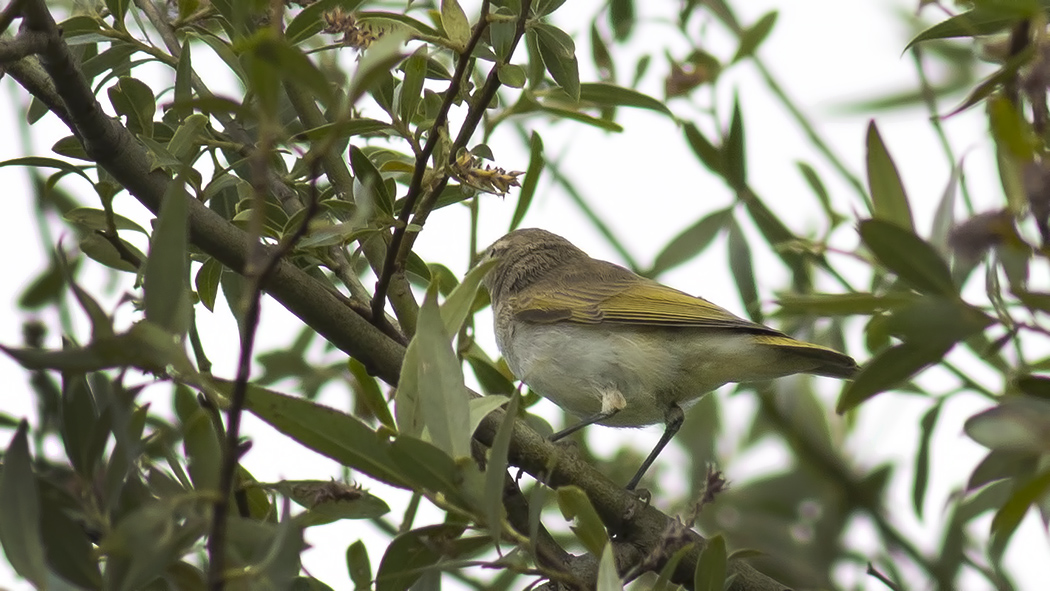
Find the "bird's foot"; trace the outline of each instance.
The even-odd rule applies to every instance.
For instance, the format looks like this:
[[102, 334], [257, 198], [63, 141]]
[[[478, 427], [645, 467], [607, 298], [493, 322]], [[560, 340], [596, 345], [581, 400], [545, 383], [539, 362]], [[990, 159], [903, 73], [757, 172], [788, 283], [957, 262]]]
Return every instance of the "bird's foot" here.
[[629, 521], [642, 510], [649, 506], [651, 499], [651, 493], [648, 489], [640, 488], [631, 488], [626, 490], [637, 499], [629, 505], [625, 511], [623, 516], [624, 520]]

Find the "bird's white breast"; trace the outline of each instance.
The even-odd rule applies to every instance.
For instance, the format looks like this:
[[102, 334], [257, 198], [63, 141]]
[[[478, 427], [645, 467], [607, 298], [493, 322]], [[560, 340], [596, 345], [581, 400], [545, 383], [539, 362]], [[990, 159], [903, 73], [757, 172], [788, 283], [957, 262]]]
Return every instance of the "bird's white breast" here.
[[626, 401], [625, 409], [601, 423], [616, 426], [640, 426], [662, 422], [671, 403], [685, 404], [731, 380], [733, 370], [721, 362], [743, 354], [749, 348], [748, 336], [724, 332], [709, 337], [692, 331], [652, 330], [638, 327], [568, 324], [535, 324], [519, 321], [513, 323], [497, 341], [511, 370], [532, 389], [577, 416], [586, 417], [602, 410], [602, 396], [612, 390], [619, 392]]

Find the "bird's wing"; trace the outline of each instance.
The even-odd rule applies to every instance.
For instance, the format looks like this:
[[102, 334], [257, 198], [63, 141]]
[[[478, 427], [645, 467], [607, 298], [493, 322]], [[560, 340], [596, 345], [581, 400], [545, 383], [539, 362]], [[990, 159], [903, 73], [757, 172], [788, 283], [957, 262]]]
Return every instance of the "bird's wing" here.
[[537, 323], [570, 322], [584, 324], [612, 323], [624, 325], [740, 329], [760, 334], [781, 335], [778, 331], [743, 319], [708, 301], [635, 275], [625, 269], [610, 264], [599, 276], [586, 279], [572, 276], [571, 271], [560, 281], [552, 282], [557, 286], [540, 294], [521, 294], [513, 307], [519, 319]]

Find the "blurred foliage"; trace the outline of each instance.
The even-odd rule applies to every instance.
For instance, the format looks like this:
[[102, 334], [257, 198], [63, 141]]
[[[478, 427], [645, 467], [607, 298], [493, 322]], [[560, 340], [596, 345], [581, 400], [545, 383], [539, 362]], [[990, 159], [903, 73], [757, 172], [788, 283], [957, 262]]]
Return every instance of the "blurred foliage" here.
[[[0, 16], [9, 33], [0, 43], [10, 73], [33, 94], [26, 123], [79, 108], [39, 86], [41, 10], [55, 14], [61, 38], [90, 90], [148, 152], [151, 169], [173, 177], [154, 225], [147, 229], [116, 210], [116, 196], [128, 189], [97, 163], [95, 139], [78, 130], [49, 149], [0, 163], [25, 168], [33, 184], [48, 264], [29, 280], [18, 303], [27, 319], [24, 345], [3, 350], [23, 366], [38, 412], [27, 422], [0, 408], [0, 428], [8, 437], [0, 483], [0, 542], [10, 566], [39, 589], [193, 589], [216, 588], [213, 508], [219, 498], [230, 506], [218, 584], [243, 589], [330, 589], [301, 568], [304, 529], [342, 519], [369, 519], [385, 537], [385, 553], [372, 557], [360, 541], [346, 549], [348, 575], [359, 589], [430, 588], [446, 577], [472, 588], [516, 588], [552, 574], [537, 559], [536, 533], [542, 521], [565, 550], [594, 555], [598, 589], [621, 588], [607, 530], [582, 490], [569, 486], [545, 496], [545, 486], [524, 478], [523, 493], [534, 505], [528, 532], [510, 527], [504, 505], [509, 422], [486, 451], [468, 436], [489, 412], [502, 405], [543, 431], [551, 428], [527, 412], [536, 395], [517, 395], [508, 368], [474, 343], [473, 313], [487, 305], [477, 270], [461, 280], [439, 262], [424, 261], [411, 249], [433, 210], [468, 207], [474, 222], [463, 248], [476, 252], [479, 205], [491, 194], [518, 193], [511, 229], [527, 214], [541, 178], [553, 183], [638, 272], [657, 278], [724, 240], [731, 274], [750, 316], [828, 346], [863, 343], [849, 352], [866, 363], [829, 409], [806, 380], [739, 386], [758, 406], [739, 450], [720, 445], [722, 401], [709, 395], [691, 412], [677, 440], [690, 463], [676, 468], [690, 485], [682, 495], [661, 490], [650, 475], [654, 504], [692, 516], [711, 538], [700, 557], [692, 589], [745, 588], [726, 574], [727, 561], [744, 560], [793, 588], [842, 588], [841, 573], [868, 574], [889, 588], [956, 588], [965, 571], [1002, 590], [1014, 587], [1002, 555], [1027, 512], [1050, 518], [1050, 357], [1037, 344], [1049, 334], [1050, 293], [1029, 281], [1029, 267], [1046, 265], [1050, 235], [1050, 168], [1047, 93], [1050, 65], [1046, 1], [921, 2], [917, 32], [907, 47], [919, 76], [919, 86], [856, 103], [849, 109], [866, 112], [922, 105], [953, 169], [929, 232], [916, 227], [908, 189], [874, 120], [867, 131], [865, 177], [848, 170], [761, 60], [763, 42], [779, 31], [776, 11], [744, 24], [725, 0], [682, 2], [677, 21], [632, 64], [623, 55], [637, 35], [641, 2], [618, 0], [599, 6], [576, 38], [558, 26], [559, 0], [498, 0], [464, 8], [455, 0], [432, 2], [153, 0], [60, 3], [12, 2]], [[544, 146], [542, 135], [553, 124], [585, 125], [617, 134], [623, 108], [645, 109], [678, 122], [698, 166], [726, 183], [736, 201], [687, 224], [644, 269]], [[396, 391], [355, 359], [339, 360], [306, 323], [283, 348], [257, 354], [258, 377], [213, 376], [207, 351], [230, 345], [203, 342], [196, 328], [215, 314], [219, 296], [249, 337], [258, 276], [239, 276], [186, 232], [191, 198], [264, 243], [288, 248], [283, 257], [408, 347]], [[747, 159], [746, 141], [746, 107], [716, 91], [696, 116], [699, 90], [731, 86], [725, 72], [753, 67], [823, 157], [799, 164], [824, 234], [804, 236], [781, 219], [748, 181], [761, 171]], [[929, 407], [914, 428], [912, 507], [887, 502], [886, 486], [896, 466], [858, 466], [844, 446], [868, 400], [891, 391], [922, 397]], [[228, 436], [230, 402], [241, 387], [247, 410], [291, 439], [353, 470], [355, 483], [328, 480], [259, 482], [230, 456], [251, 444]], [[930, 448], [943, 408], [963, 394], [986, 397], [988, 408], [966, 421], [965, 432], [989, 453], [934, 516], [925, 500], [931, 468], [951, 460]], [[978, 212], [940, 120], [966, 109], [984, 109], [1003, 187], [999, 206]], [[786, 445], [791, 460], [719, 493], [710, 505], [695, 506], [712, 485], [709, 463], [726, 467], [771, 436]], [[789, 277], [774, 310], [762, 309], [753, 259], [758, 249], [776, 255]], [[942, 525], [939, 546], [922, 549], [896, 528], [907, 512]], [[632, 447], [603, 462], [580, 440], [580, 454], [623, 482], [641, 459]], [[874, 525], [879, 549], [863, 554], [850, 545], [849, 530], [859, 517]], [[350, 394], [346, 412], [315, 403], [323, 388]], [[655, 71], [664, 79], [664, 98], [637, 91], [641, 78]], [[170, 409], [141, 402], [143, 388], [170, 390]], [[409, 491], [409, 502], [368, 492], [371, 481]], [[650, 567], [634, 586], [664, 585], [669, 571]], [[516, 149], [529, 154], [524, 172], [497, 163]], [[239, 95], [211, 89], [218, 70], [238, 83]], [[111, 285], [87, 283], [86, 268], [112, 268]], [[76, 238], [63, 243], [49, 236], [54, 213]], [[445, 520], [423, 524], [416, 516], [420, 504], [430, 504]], [[851, 236], [857, 248], [844, 258], [831, 235]], [[464, 372], [489, 396], [467, 399]], [[729, 33], [736, 46], [716, 48], [707, 37]], [[845, 195], [829, 195], [827, 175], [837, 176]], [[108, 309], [98, 302], [121, 289], [128, 294]], [[142, 75], [147, 66], [164, 70], [170, 83]], [[43, 348], [52, 332], [61, 333], [62, 348]], [[863, 218], [855, 220], [838, 210], [845, 201]], [[991, 513], [990, 532], [970, 526]], [[61, 441], [62, 449], [44, 454], [44, 441]], [[494, 142], [497, 127], [519, 131]], [[951, 379], [924, 379], [931, 367]]]

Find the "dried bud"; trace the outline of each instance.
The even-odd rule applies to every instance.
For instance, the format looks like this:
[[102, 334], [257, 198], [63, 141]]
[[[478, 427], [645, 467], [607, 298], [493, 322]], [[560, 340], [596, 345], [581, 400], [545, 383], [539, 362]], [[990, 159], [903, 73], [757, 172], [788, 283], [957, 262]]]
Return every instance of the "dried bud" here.
[[525, 173], [520, 171], [509, 172], [504, 169], [487, 165], [483, 168], [479, 167], [480, 160], [467, 151], [463, 151], [452, 164], [452, 175], [465, 185], [481, 191], [502, 195], [506, 194], [510, 188], [519, 186], [518, 177]]
[[685, 95], [701, 85], [715, 80], [721, 71], [721, 64], [715, 57], [701, 50], [695, 50], [682, 64], [672, 61], [670, 73], [665, 80], [665, 96], [669, 98]]
[[1050, 169], [1046, 163], [1029, 162], [1023, 169], [1023, 183], [1032, 216], [1040, 233], [1042, 241], [1044, 245], [1050, 244]]
[[344, 34], [341, 42], [345, 45], [358, 49], [366, 49], [383, 35], [384, 31], [374, 28], [367, 24], [358, 23], [354, 15], [346, 12], [339, 8], [323, 13], [325, 27], [321, 32], [328, 34]]
[[1012, 214], [1006, 210], [987, 212], [977, 215], [954, 227], [951, 231], [949, 237], [949, 245], [959, 256], [972, 260], [976, 260], [980, 258], [990, 249], [1017, 235]]

